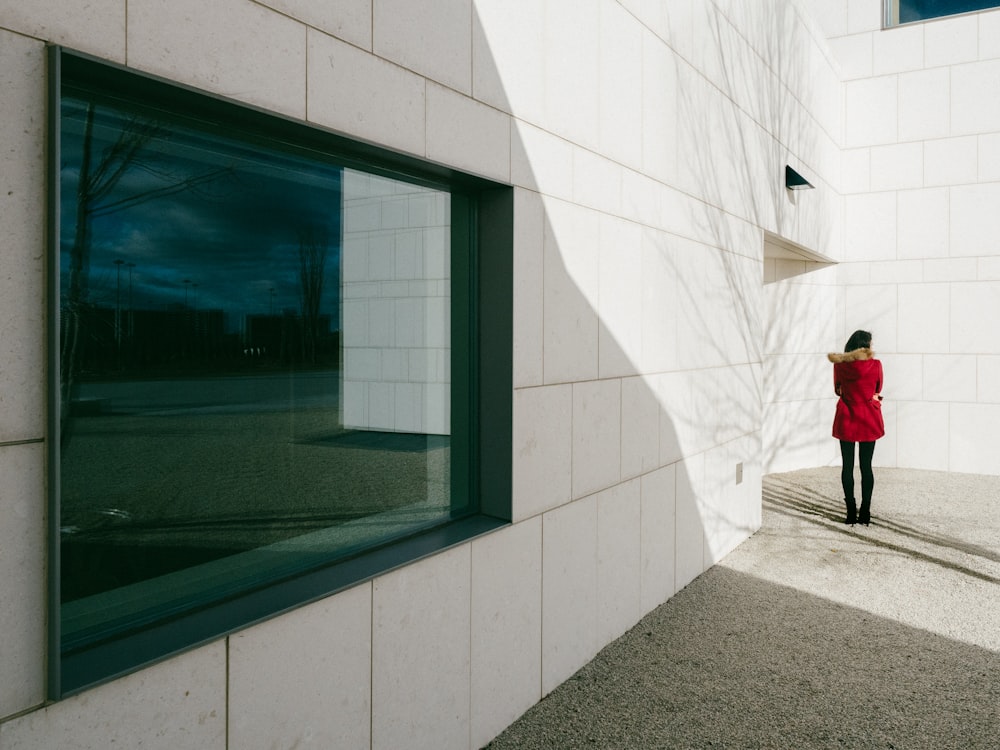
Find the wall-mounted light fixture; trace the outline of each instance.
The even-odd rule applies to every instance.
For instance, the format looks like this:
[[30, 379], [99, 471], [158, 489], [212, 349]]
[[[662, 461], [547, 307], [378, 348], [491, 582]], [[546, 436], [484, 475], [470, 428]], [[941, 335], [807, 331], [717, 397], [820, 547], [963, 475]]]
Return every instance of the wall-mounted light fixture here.
[[785, 185], [787, 189], [796, 190], [807, 189], [811, 189], [815, 186], [812, 185], [803, 177], [788, 165], [785, 166]]

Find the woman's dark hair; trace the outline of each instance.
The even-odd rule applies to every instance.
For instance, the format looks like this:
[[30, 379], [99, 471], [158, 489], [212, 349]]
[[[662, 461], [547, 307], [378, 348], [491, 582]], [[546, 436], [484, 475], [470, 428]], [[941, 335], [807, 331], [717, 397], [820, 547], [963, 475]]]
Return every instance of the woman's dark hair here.
[[850, 337], [846, 343], [844, 351], [849, 352], [861, 348], [870, 348], [872, 339], [872, 333], [862, 330], [856, 330]]

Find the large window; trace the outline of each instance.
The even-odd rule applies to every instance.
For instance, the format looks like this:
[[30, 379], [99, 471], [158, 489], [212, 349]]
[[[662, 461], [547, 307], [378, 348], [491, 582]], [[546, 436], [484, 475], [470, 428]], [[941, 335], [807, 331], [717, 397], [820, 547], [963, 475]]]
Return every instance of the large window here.
[[996, 0], [885, 0], [886, 18], [886, 25], [890, 26], [928, 20], [945, 16], [993, 8], [1000, 7], [1000, 1]]
[[[58, 696], [355, 582], [389, 567], [496, 525], [485, 516], [506, 516], [503, 497], [482, 498], [481, 474], [493, 472], [479, 439], [499, 401], [509, 401], [509, 345], [501, 363], [480, 343], [485, 329], [509, 343], [509, 321], [500, 293], [480, 294], [483, 268], [509, 297], [509, 241], [478, 242], [480, 221], [491, 222], [489, 237], [510, 237], [509, 190], [346, 141], [330, 134], [57, 50], [53, 53], [54, 113], [53, 298], [59, 300], [52, 337], [54, 551], [58, 614], [52, 646], [61, 654], [53, 678]], [[479, 361], [487, 355], [503, 374], [481, 381]]]

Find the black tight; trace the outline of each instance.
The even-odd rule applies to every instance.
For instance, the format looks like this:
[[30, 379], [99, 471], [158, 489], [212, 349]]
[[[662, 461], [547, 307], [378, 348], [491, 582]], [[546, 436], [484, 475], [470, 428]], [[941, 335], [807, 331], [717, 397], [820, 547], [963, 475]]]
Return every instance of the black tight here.
[[[859, 447], [860, 464], [862, 483], [862, 501], [865, 508], [870, 504], [874, 485], [874, 476], [872, 468], [872, 459], [874, 451], [875, 441], [858, 443]], [[841, 440], [840, 442], [842, 457], [842, 472], [841, 477], [845, 498], [849, 500], [854, 499], [854, 467], [855, 443]]]

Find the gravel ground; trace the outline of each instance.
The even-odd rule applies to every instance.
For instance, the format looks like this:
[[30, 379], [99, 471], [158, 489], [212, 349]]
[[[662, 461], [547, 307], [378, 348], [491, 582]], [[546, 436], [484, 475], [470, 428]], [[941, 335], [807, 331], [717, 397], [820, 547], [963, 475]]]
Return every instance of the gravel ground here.
[[877, 468], [872, 526], [845, 526], [837, 467], [770, 475], [764, 479], [764, 524], [759, 532], [615, 642], [490, 743], [491, 750], [555, 748], [869, 748], [1000, 748], [1000, 478]]

